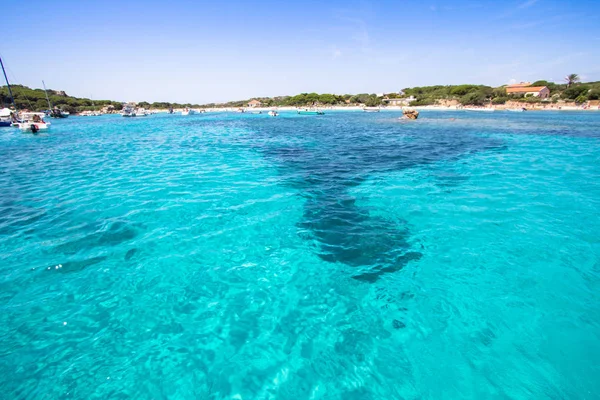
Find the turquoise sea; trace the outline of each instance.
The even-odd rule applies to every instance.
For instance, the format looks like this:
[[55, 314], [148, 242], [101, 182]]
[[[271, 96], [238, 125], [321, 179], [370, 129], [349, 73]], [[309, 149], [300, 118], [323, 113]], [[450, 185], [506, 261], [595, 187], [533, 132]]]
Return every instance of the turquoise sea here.
[[157, 115], [136, 119], [109, 116], [55, 120], [48, 134], [24, 135], [10, 128], [0, 129], [0, 399], [600, 399], [600, 113], [554, 112], [504, 113], [422, 112], [419, 121], [398, 121], [399, 113], [331, 112], [319, 117], [283, 113], [279, 116], [217, 113], [191, 116]]

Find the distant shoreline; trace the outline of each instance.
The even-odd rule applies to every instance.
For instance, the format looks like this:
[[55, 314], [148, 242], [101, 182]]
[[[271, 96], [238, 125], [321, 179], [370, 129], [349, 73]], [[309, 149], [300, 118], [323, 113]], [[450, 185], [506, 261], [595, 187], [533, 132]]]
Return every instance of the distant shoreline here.
[[[576, 106], [546, 107], [507, 107], [503, 105], [488, 107], [468, 107], [446, 106], [416, 106], [412, 107], [390, 106], [380, 108], [381, 112], [390, 111], [396, 111], [400, 112], [406, 109], [413, 109], [421, 111], [470, 111], [474, 109], [493, 109], [497, 111], [511, 110], [517, 108], [524, 108], [528, 111], [592, 111], [599, 112], [600, 110], [596, 108], [591, 108], [585, 109]], [[245, 113], [260, 112], [265, 113], [272, 110], [293, 112], [306, 107], [299, 107], [284, 106], [280, 107], [265, 107], [243, 108]], [[360, 106], [329, 106], [325, 107], [316, 107], [325, 111], [363, 111], [364, 107]], [[218, 107], [214, 108], [194, 108], [194, 110], [203, 110], [207, 112], [239, 112], [240, 108], [236, 107]], [[167, 113], [169, 109], [149, 109], [149, 111], [160, 113]], [[172, 109], [176, 113], [180, 112], [184, 109]]]

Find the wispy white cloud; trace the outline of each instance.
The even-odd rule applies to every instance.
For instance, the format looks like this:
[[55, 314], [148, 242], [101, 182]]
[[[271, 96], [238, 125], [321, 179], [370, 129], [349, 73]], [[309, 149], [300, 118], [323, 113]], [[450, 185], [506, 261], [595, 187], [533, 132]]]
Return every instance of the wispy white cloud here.
[[583, 17], [582, 14], [573, 13], [571, 14], [561, 14], [532, 21], [520, 23], [513, 24], [507, 27], [507, 30], [511, 31], [518, 30], [523, 30], [537, 27], [543, 25], [547, 29], [550, 27], [554, 27], [559, 28], [560, 24], [574, 19]]
[[334, 48], [332, 51], [332, 59], [336, 59], [342, 56], [342, 51], [340, 49]]
[[539, 0], [528, 0], [523, 3], [519, 4], [517, 8], [519, 9], [523, 9], [531, 7], [535, 5]]
[[520, 12], [525, 9], [529, 8], [533, 6], [541, 0], [526, 0], [526, 1], [517, 5], [516, 8], [512, 7], [505, 12], [498, 15], [495, 19], [504, 19], [512, 16]]

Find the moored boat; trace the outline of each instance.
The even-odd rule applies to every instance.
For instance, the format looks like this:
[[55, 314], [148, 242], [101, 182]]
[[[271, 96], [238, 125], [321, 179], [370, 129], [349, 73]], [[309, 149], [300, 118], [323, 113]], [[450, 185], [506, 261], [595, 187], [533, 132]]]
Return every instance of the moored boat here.
[[191, 109], [186, 107], [182, 110], [181, 115], [185, 116], [190, 115], [191, 115], [195, 114], [195, 110]]
[[135, 117], [136, 115], [135, 108], [131, 105], [128, 104], [123, 107], [121, 114], [124, 117]]
[[70, 114], [70, 113], [59, 109], [57, 106], [52, 106], [48, 96], [45, 84], [46, 83], [42, 80], [44, 90], [48, 105], [49, 108], [47, 113], [45, 114], [53, 118], [67, 118]]
[[302, 109], [298, 109], [297, 112], [298, 114], [303, 115], [324, 115], [324, 112], [321, 110], [317, 108], [304, 108]]
[[53, 118], [69, 118], [67, 117], [71, 114], [67, 112], [59, 109], [55, 107], [55, 108], [50, 111], [50, 115], [49, 116]]
[[[16, 118], [17, 111], [14, 112], [8, 108], [4, 108], [2, 111], [3, 116], [0, 120], [0, 126], [6, 127], [11, 126], [16, 126], [20, 121]], [[7, 76], [2, 59], [0, 58], [0, 65], [7, 85], [8, 91], [14, 110], [17, 110], [16, 104], [15, 102], [10, 83]]]
[[21, 113], [21, 121], [16, 124], [19, 129], [25, 133], [37, 133], [38, 131], [45, 130], [49, 129], [51, 123], [44, 121], [43, 116], [44, 118], [45, 114], [41, 112], [30, 112], [26, 113]]
[[268, 112], [268, 115], [274, 117], [278, 116], [279, 115], [277, 111], [273, 110], [272, 110]]
[[380, 112], [380, 107], [363, 107], [363, 111], [366, 112]]
[[2, 109], [0, 109], [0, 127], [9, 127], [12, 125], [13, 121], [13, 113], [10, 109], [6, 108]]

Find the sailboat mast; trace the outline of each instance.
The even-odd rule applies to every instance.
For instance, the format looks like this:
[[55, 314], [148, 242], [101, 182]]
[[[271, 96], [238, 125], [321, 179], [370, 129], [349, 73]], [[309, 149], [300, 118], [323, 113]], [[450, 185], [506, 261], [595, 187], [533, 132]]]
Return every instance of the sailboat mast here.
[[44, 81], [42, 80], [43, 85], [45, 93], [46, 98], [48, 103], [49, 110], [52, 110], [52, 108], [47, 92]]
[[16, 111], [16, 106], [14, 98], [9, 81], [1, 58], [0, 56], [0, 65], [2, 68], [3, 73], [6, 81], [10, 97], [11, 97], [11, 101]]

